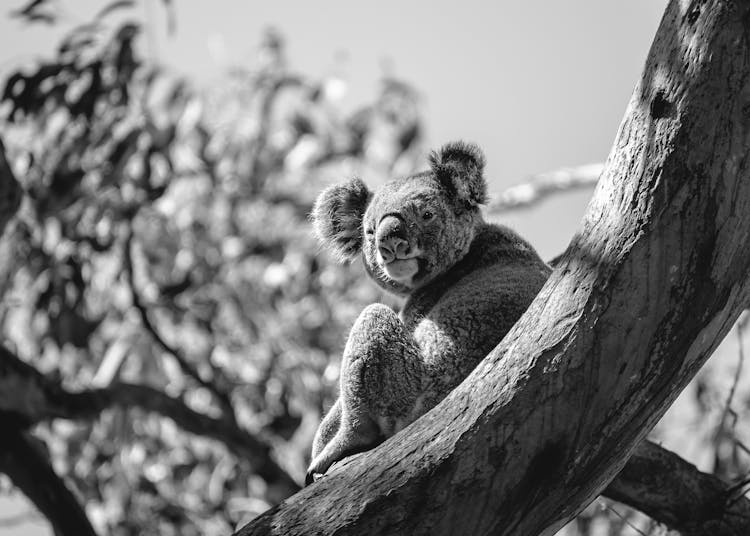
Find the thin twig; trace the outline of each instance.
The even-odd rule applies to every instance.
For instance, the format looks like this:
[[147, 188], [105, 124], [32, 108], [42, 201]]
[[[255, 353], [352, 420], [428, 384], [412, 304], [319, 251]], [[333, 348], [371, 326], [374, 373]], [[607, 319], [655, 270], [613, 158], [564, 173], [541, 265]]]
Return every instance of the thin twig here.
[[140, 298], [135, 286], [132, 253], [132, 241], [133, 235], [132, 228], [130, 228], [124, 245], [124, 255], [125, 271], [134, 306], [138, 312], [143, 325], [158, 345], [175, 359], [183, 373], [192, 378], [200, 385], [213, 394], [219, 403], [226, 418], [236, 425], [236, 416], [229, 395], [211, 381], [203, 379], [199, 373], [178, 349], [167, 343], [150, 320], [147, 308]]
[[736, 446], [747, 455], [750, 455], [750, 447], [746, 446], [739, 438], [735, 437], [734, 440], [735, 446]]
[[[736, 415], [731, 407], [736, 391], [742, 372], [745, 358], [743, 345], [744, 325], [748, 318], [743, 314], [735, 325], [738, 343], [738, 362], [731, 387], [724, 405], [723, 411], [715, 432], [713, 441], [716, 452], [715, 459], [718, 460], [719, 454], [718, 449], [721, 435], [725, 432], [727, 417], [731, 414]], [[732, 433], [736, 424], [736, 416], [731, 426]]]
[[745, 357], [743, 344], [744, 334], [744, 326], [747, 320], [747, 316], [741, 316], [736, 325], [736, 329], [738, 344], [738, 362], [730, 391], [727, 398], [725, 409], [724, 418], [730, 407], [736, 392], [737, 387], [742, 373]]
[[623, 521], [627, 525], [640, 534], [644, 536], [649, 536], [640, 529], [640, 528], [631, 523], [627, 518], [604, 500], [600, 500], [600, 504], [604, 507], [603, 508], [613, 513]]
[[749, 484], [750, 484], [750, 476], [746, 476], [746, 477], [728, 487], [726, 491], [728, 496], [738, 497], [744, 495], [743, 488]]

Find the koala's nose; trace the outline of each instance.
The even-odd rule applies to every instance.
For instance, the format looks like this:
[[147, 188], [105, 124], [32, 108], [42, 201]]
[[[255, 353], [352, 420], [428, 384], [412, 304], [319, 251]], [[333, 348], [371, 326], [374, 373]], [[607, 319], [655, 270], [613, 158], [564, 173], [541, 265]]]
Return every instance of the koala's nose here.
[[408, 254], [409, 246], [408, 242], [405, 238], [405, 227], [403, 223], [400, 219], [393, 216], [387, 216], [382, 220], [378, 226], [376, 234], [376, 244], [379, 252], [385, 263], [388, 263], [396, 259], [402, 258]]

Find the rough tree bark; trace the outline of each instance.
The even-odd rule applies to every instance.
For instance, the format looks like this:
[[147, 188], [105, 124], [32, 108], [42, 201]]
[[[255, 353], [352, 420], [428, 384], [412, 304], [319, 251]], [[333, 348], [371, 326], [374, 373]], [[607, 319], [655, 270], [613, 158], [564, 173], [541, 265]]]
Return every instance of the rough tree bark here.
[[748, 300], [750, 265], [750, 170], [747, 149], [750, 145], [750, 2], [672, 0], [666, 12], [581, 229], [543, 290], [510, 334], [442, 404], [383, 445], [356, 458], [247, 525], [237, 534], [468, 534], [551, 535], [598, 495], [622, 468], [631, 453], [724, 337]]

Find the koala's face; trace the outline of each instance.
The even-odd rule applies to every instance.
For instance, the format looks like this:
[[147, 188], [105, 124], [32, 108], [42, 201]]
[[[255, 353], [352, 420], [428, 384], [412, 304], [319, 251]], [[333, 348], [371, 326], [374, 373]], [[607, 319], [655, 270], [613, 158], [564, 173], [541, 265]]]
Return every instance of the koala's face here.
[[398, 294], [407, 294], [433, 280], [456, 264], [468, 251], [480, 219], [478, 205], [484, 201], [486, 187], [482, 172], [484, 160], [477, 146], [453, 143], [430, 156], [431, 170], [386, 183], [373, 195], [358, 178], [329, 188], [319, 196], [313, 211], [313, 219], [318, 237], [343, 259], [353, 259], [361, 252], [368, 274], [385, 289]]
[[446, 193], [431, 172], [387, 183], [375, 193], [365, 212], [363, 223], [364, 235], [362, 245], [363, 260], [369, 275], [382, 286], [395, 293], [404, 294], [422, 286], [447, 270], [465, 255], [474, 236], [478, 211], [455, 205], [447, 198]]

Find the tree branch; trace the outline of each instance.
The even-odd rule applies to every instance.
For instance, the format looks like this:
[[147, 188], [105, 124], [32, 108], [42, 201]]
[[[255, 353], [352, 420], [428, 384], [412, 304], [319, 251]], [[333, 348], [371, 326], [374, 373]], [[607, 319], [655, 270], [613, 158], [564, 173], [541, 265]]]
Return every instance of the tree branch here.
[[692, 465], [673, 453], [649, 441], [645, 441], [636, 450], [623, 470], [604, 491], [604, 495], [641, 511], [684, 536], [745, 536], [750, 534], [750, 500], [743, 496], [742, 491], [710, 474], [700, 472]]
[[562, 168], [550, 172], [542, 173], [533, 176], [526, 181], [508, 188], [495, 197], [486, 208], [486, 213], [507, 212], [530, 207], [555, 193], [586, 188], [594, 188], [604, 168], [604, 164], [596, 163], [571, 168]]
[[170, 418], [186, 431], [211, 438], [221, 442], [239, 458], [247, 461], [254, 472], [265, 479], [274, 490], [273, 496], [278, 501], [299, 490], [299, 485], [271, 458], [269, 446], [246, 432], [227, 419], [217, 419], [192, 410], [181, 401], [149, 386], [124, 383], [116, 383], [107, 388], [71, 393], [63, 389], [61, 385], [44, 376], [32, 366], [22, 361], [5, 348], [0, 345], [0, 415], [20, 426], [29, 426], [36, 423], [56, 418], [79, 420], [93, 418], [106, 409], [114, 407], [127, 408], [136, 407]]
[[1, 138], [0, 140], [0, 235], [1, 237], [6, 225], [15, 214], [20, 205], [22, 194], [22, 190], [13, 173], [6, 156], [5, 148]]
[[442, 403], [401, 432], [254, 520], [238, 534], [516, 534], [553, 534], [592, 501], [621, 470], [629, 456], [729, 331], [750, 297], [750, 248], [745, 247], [750, 231], [750, 159], [746, 148], [750, 132], [750, 40], [747, 33], [750, 2], [710, 0], [691, 3], [673, 0], [669, 5], [581, 229], [542, 291], [500, 345]]
[[83, 509], [76, 498], [64, 482], [54, 471], [45, 455], [28, 434], [0, 417], [3, 439], [0, 445], [0, 472], [5, 473], [13, 482], [34, 504], [41, 513], [49, 520], [57, 535], [66, 536], [97, 536]]
[[[636, 509], [684, 536], [745, 536], [750, 534], [750, 500], [743, 494], [744, 488], [737, 484], [730, 484], [711, 474], [702, 472], [676, 454], [649, 440], [644, 440], [636, 449], [624, 468], [602, 493], [606, 497]], [[350, 462], [346, 460], [332, 468], [336, 472]], [[253, 534], [240, 531], [237, 535]]]
[[[3, 387], [13, 381], [16, 390], [27, 394], [29, 398], [10, 396], [17, 404], [9, 404], [3, 399], [0, 411], [5, 415], [23, 416], [12, 421], [26, 425], [57, 418], [80, 420], [94, 417], [106, 409], [114, 407], [138, 407], [170, 418], [188, 432], [216, 439], [224, 444], [237, 456], [260, 468], [258, 473], [268, 481], [277, 482], [282, 470], [269, 461], [269, 449], [255, 438], [223, 421], [206, 416], [188, 408], [183, 402], [148, 386], [119, 383], [110, 388], [73, 393], [66, 392], [57, 384], [53, 384], [32, 367], [1, 347]], [[642, 511], [653, 518], [688, 536], [706, 534], [741, 536], [750, 533], [750, 502], [730, 486], [714, 476], [702, 473], [676, 455], [651, 442], [643, 442], [625, 468], [605, 491], [604, 495]], [[42, 480], [38, 474], [27, 480], [19, 476], [30, 469], [19, 466], [19, 459], [28, 460], [29, 445], [18, 431], [18, 441], [9, 435], [8, 451], [0, 455], [0, 471], [7, 473], [57, 528], [66, 521], [56, 519], [61, 515], [76, 523], [82, 512], [75, 514], [75, 508], [48, 505], [44, 497], [55, 497], [55, 504], [67, 504], [75, 500], [59, 478], [48, 475]], [[35, 459], [33, 471], [52, 471]], [[41, 492], [31, 484], [40, 482], [48, 483]], [[83, 534], [76, 524], [74, 534]], [[12, 447], [23, 444], [19, 451]], [[296, 491], [296, 483], [290, 486]]]
[[184, 374], [191, 378], [211, 393], [219, 403], [226, 418], [236, 424], [236, 418], [229, 394], [222, 390], [212, 381], [203, 379], [198, 371], [179, 350], [166, 342], [151, 321], [146, 306], [142, 301], [135, 285], [132, 252], [133, 231], [130, 227], [124, 246], [124, 268], [134, 307], [138, 312], [144, 327], [151, 336], [158, 346], [173, 357]]

